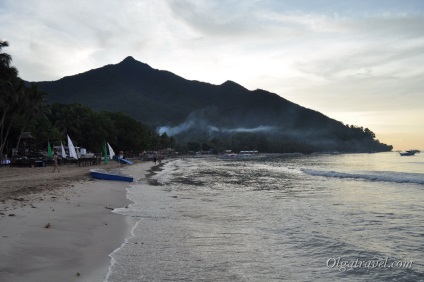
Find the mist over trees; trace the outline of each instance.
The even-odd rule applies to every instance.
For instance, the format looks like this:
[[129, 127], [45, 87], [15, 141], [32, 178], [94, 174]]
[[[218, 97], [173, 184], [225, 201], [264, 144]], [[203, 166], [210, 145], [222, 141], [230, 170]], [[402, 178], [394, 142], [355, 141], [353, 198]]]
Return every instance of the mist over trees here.
[[[130, 57], [115, 65], [109, 65], [55, 81], [31, 83], [19, 79], [17, 69], [11, 66], [12, 57], [0, 51], [0, 126], [1, 154], [9, 153], [19, 145], [22, 132], [29, 131], [36, 138], [33, 145], [38, 148], [46, 148], [48, 140], [53, 145], [67, 142], [66, 135], [70, 136], [75, 144], [94, 152], [101, 152], [103, 143], [107, 141], [118, 150], [137, 152], [170, 148], [183, 153], [191, 151], [210, 151], [219, 153], [229, 149], [235, 152], [243, 150], [257, 150], [261, 152], [298, 152], [307, 153], [323, 151], [358, 152], [392, 151], [392, 146], [381, 143], [369, 128], [345, 125], [318, 112], [304, 108], [277, 95], [260, 89], [250, 91], [234, 82], [227, 81], [219, 86], [197, 81], [189, 81], [169, 72], [157, 70]], [[8, 46], [7, 42], [0, 41], [0, 49]]]
[[[282, 123], [277, 118], [273, 120], [262, 118], [259, 112], [256, 118], [246, 119], [242, 122], [234, 124], [228, 121], [229, 116], [236, 120], [235, 112], [227, 113], [223, 110], [216, 107], [208, 107], [191, 113], [181, 124], [161, 126], [157, 128], [159, 133], [166, 133], [174, 137], [177, 141], [177, 147], [179, 151], [205, 151], [221, 152], [229, 148], [235, 152], [242, 151], [257, 150], [261, 152], [286, 153], [300, 152], [304, 153], [338, 151], [343, 152], [379, 152], [392, 150], [392, 146], [384, 144], [375, 139], [375, 135], [370, 129], [352, 125], [345, 125], [340, 122], [334, 121], [315, 111], [303, 111], [299, 109], [291, 109], [290, 115], [302, 115], [299, 119], [288, 117]], [[269, 122], [266, 125], [259, 123], [265, 121]]]
[[325, 136], [320, 136], [315, 132], [286, 132], [276, 129], [270, 130], [256, 131], [254, 127], [250, 133], [247, 128], [235, 129], [231, 129], [232, 133], [228, 134], [227, 130], [218, 131], [214, 126], [215, 130], [208, 130], [197, 128], [178, 133], [175, 137], [177, 141], [176, 146], [177, 150], [185, 152], [190, 151], [210, 151], [217, 153], [230, 149], [234, 152], [257, 150], [260, 152], [279, 153], [291, 153], [298, 152], [302, 153], [325, 152], [337, 151], [342, 152], [371, 152], [389, 151], [393, 148], [374, 139], [375, 134], [367, 128], [346, 125], [334, 132], [336, 139], [328, 138]]
[[209, 147], [216, 153], [228, 148], [234, 151], [253, 149], [263, 152], [299, 152], [334, 151], [353, 152], [390, 151], [392, 147], [378, 141], [367, 132], [345, 125], [318, 112], [293, 103], [274, 93], [259, 89], [251, 91], [232, 81], [227, 81], [219, 85], [187, 80], [170, 72], [155, 69], [128, 56], [120, 63], [103, 67], [50, 82], [39, 82], [40, 88], [49, 93], [49, 100], [60, 103], [73, 103], [77, 101], [97, 111], [120, 111], [156, 129], [161, 136], [164, 132], [169, 137], [173, 137], [176, 150], [181, 152], [194, 151], [194, 148]]

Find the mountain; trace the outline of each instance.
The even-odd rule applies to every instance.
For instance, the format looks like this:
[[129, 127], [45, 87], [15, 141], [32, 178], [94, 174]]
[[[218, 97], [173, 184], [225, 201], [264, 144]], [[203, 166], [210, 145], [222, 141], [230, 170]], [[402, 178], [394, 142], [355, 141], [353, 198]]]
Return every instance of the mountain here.
[[316, 111], [304, 108], [268, 91], [258, 90], [251, 91], [232, 81], [227, 81], [220, 85], [215, 85], [203, 82], [187, 80], [170, 72], [155, 69], [128, 56], [120, 63], [103, 67], [53, 81], [38, 82], [39, 88], [48, 93], [48, 100], [52, 103], [80, 103], [98, 111], [122, 112], [169, 135], [178, 136], [185, 140], [195, 139], [206, 140], [215, 137], [224, 138], [236, 134], [254, 134], [264, 136], [270, 140], [282, 140], [309, 144], [318, 150], [369, 151], [384, 151], [392, 148], [375, 140], [372, 132], [356, 128], [351, 128]]

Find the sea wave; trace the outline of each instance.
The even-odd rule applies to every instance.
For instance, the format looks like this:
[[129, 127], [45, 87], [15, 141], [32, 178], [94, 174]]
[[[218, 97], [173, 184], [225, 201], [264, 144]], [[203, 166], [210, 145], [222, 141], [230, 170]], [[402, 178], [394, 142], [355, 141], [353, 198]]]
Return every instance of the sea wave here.
[[352, 173], [332, 171], [327, 171], [310, 169], [302, 168], [301, 171], [309, 175], [316, 176], [328, 177], [333, 178], [338, 178], [355, 179], [369, 181], [396, 182], [394, 183], [407, 183], [420, 184], [424, 185], [424, 174], [414, 173], [410, 173], [388, 172], [362, 172]]

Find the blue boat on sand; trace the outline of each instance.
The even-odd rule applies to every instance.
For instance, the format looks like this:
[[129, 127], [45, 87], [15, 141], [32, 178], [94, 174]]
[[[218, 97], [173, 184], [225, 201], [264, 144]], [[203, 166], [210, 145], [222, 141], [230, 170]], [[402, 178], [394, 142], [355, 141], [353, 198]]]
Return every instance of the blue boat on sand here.
[[131, 175], [122, 173], [121, 171], [117, 169], [115, 170], [107, 171], [103, 169], [90, 169], [90, 173], [93, 178], [107, 180], [111, 180], [129, 182], [133, 182], [133, 178]]
[[115, 155], [112, 159], [115, 161], [116, 161], [122, 164], [132, 164], [134, 163], [128, 160], [123, 158], [119, 158], [119, 157]]

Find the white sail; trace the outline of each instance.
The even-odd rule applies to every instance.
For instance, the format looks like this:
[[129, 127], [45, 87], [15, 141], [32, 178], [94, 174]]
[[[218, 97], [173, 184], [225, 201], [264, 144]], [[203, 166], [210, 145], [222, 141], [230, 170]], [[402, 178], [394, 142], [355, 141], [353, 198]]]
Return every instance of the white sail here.
[[108, 142], [107, 145], [108, 143], [109, 155], [109, 159], [112, 160], [114, 155], [115, 155], [115, 154], [112, 148]]
[[62, 143], [61, 143], [62, 157], [62, 158], [66, 158], [66, 154], [65, 149]]
[[75, 148], [68, 134], [67, 136], [68, 140], [69, 156], [74, 158], [77, 159], [78, 159], [78, 156], [77, 156]]

